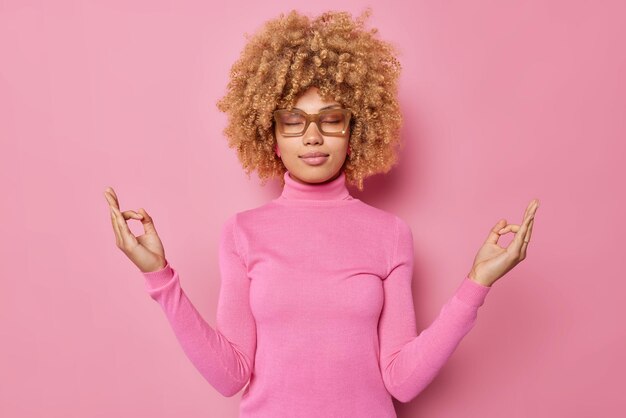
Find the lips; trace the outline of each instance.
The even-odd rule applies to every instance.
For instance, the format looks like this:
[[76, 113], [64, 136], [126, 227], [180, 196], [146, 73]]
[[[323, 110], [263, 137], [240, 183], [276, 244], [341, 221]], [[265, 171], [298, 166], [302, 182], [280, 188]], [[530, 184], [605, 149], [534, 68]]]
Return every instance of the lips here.
[[310, 153], [306, 154], [303, 156], [301, 156], [301, 160], [306, 164], [312, 166], [318, 166], [323, 164], [329, 159], [329, 155], [322, 153], [317, 152], [315, 153]]
[[329, 155], [330, 154], [327, 154], [319, 152], [311, 152], [300, 156], [300, 158], [304, 158], [319, 157], [325, 157]]

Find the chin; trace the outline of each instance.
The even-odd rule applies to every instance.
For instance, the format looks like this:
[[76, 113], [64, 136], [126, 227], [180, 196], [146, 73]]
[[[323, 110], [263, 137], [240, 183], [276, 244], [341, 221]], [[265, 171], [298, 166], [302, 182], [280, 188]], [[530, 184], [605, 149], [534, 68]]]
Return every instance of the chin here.
[[305, 163], [305, 167], [301, 167], [292, 170], [288, 168], [289, 173], [302, 181], [309, 183], [321, 183], [335, 178], [339, 173], [342, 169], [342, 166], [336, 167], [308, 166], [307, 167]]

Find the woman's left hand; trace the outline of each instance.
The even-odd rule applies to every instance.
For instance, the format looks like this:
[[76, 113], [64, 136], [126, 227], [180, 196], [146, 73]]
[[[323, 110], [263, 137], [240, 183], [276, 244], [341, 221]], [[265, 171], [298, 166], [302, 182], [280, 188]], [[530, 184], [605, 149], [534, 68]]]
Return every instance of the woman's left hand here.
[[[476, 282], [485, 286], [490, 286], [520, 262], [526, 258], [526, 250], [531, 237], [532, 228], [536, 211], [539, 205], [538, 199], [533, 199], [526, 209], [522, 225], [507, 224], [506, 219], [501, 219], [491, 230], [485, 242], [478, 252], [474, 260], [474, 264], [468, 276], [468, 277]], [[497, 243], [500, 236], [512, 231], [516, 234], [512, 242], [505, 248], [500, 247]]]

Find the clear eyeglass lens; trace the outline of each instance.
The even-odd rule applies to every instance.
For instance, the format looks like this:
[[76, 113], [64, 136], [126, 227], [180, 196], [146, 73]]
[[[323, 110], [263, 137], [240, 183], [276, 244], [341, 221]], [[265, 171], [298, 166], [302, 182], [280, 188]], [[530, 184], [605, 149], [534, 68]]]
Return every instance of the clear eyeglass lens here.
[[[343, 112], [339, 111], [330, 111], [321, 113], [319, 121], [321, 130], [326, 133], [341, 133], [345, 128], [345, 124], [346, 118]], [[295, 112], [281, 112], [280, 117], [280, 125], [282, 128], [282, 132], [288, 134], [295, 134], [302, 133], [306, 123], [306, 118], [302, 114]]]

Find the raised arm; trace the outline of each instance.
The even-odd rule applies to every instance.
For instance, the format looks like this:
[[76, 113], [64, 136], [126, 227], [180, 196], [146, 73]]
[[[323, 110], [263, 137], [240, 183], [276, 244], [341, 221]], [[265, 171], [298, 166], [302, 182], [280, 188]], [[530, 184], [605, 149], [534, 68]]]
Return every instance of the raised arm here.
[[475, 324], [478, 308], [483, 304], [490, 287], [481, 285], [467, 277], [463, 279], [456, 291], [441, 309], [437, 318], [418, 335], [416, 327], [415, 314], [411, 286], [414, 265], [413, 238], [411, 230], [407, 223], [396, 216], [397, 240], [389, 274], [383, 281], [385, 300], [378, 327], [380, 347], [380, 364], [384, 383], [391, 396], [402, 402], [409, 402], [419, 394], [434, 378], [452, 354], [462, 339]]
[[222, 395], [229, 397], [239, 392], [249, 380], [253, 369], [256, 346], [256, 327], [249, 305], [249, 282], [244, 258], [238, 248], [236, 214], [227, 219], [221, 231], [219, 249], [219, 262], [221, 281], [215, 328], [205, 321], [189, 299], [181, 287], [178, 273], [169, 263], [161, 270], [143, 273], [149, 295], [160, 304], [184, 352], [204, 378]]

